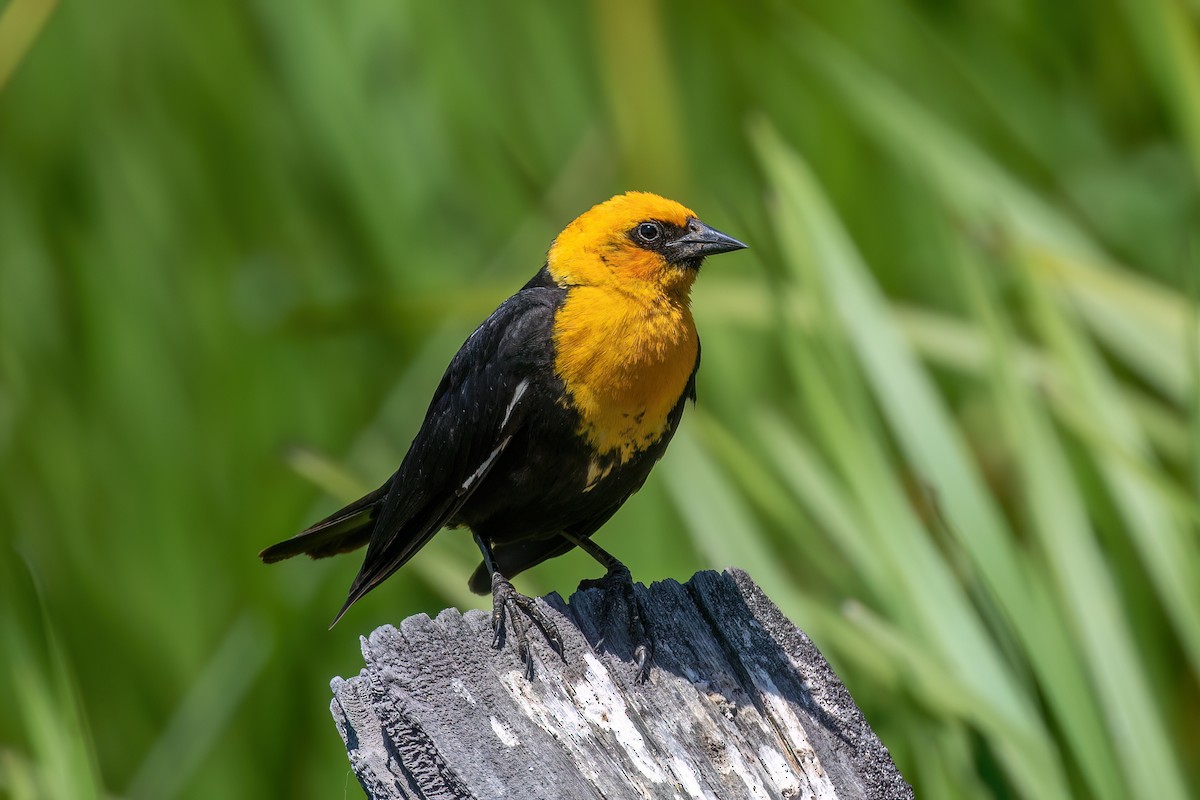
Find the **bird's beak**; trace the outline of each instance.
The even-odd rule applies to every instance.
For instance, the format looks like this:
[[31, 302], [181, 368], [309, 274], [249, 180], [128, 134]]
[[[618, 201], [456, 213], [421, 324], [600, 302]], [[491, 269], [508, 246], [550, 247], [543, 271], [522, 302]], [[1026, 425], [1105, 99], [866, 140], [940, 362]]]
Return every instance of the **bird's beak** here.
[[730, 236], [706, 225], [697, 219], [693, 218], [688, 221], [686, 232], [678, 238], [665, 244], [665, 251], [669, 260], [675, 262], [699, 260], [707, 256], [744, 249], [748, 246]]

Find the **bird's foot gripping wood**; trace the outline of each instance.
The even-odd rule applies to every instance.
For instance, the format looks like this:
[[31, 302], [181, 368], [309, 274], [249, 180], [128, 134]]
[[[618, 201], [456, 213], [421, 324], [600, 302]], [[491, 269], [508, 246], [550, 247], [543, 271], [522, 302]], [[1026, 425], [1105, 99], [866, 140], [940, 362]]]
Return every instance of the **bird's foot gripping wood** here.
[[491, 621], [494, 634], [492, 647], [499, 648], [504, 645], [507, 632], [506, 621], [511, 625], [512, 632], [517, 644], [519, 658], [525, 663], [525, 677], [531, 681], [534, 674], [532, 653], [529, 647], [527, 618], [535, 623], [551, 646], [565, 662], [565, 654], [563, 640], [555, 624], [538, 608], [536, 601], [517, 592], [510, 581], [498, 571], [490, 542], [476, 532], [474, 539], [481, 552], [485, 566], [491, 573], [491, 583], [493, 606]]
[[525, 618], [531, 620], [539, 628], [549, 644], [565, 661], [563, 641], [556, 626], [538, 607], [535, 600], [517, 592], [509, 580], [497, 572], [492, 572], [493, 610], [491, 620], [494, 634], [493, 647], [502, 648], [510, 626], [516, 641], [518, 656], [525, 664], [525, 677], [531, 681], [534, 676], [533, 659], [528, 640], [529, 625]]
[[630, 571], [624, 564], [613, 559], [607, 573], [602, 578], [583, 580], [579, 585], [579, 590], [598, 588], [605, 592], [601, 610], [603, 620], [610, 620], [614, 618], [615, 600], [619, 594], [628, 612], [628, 630], [633, 649], [633, 657], [637, 670], [637, 679], [640, 684], [647, 680], [653, 659], [654, 641], [646, 624]]

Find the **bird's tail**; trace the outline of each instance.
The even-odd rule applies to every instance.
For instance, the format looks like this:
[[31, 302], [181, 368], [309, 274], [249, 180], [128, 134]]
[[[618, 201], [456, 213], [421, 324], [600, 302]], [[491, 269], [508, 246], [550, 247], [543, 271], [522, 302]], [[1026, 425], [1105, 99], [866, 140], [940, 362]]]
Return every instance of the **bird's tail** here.
[[374, 521], [389, 485], [385, 484], [377, 490], [353, 502], [291, 538], [270, 546], [260, 553], [260, 558], [266, 563], [272, 563], [305, 553], [315, 559], [352, 551], [368, 543], [374, 526]]

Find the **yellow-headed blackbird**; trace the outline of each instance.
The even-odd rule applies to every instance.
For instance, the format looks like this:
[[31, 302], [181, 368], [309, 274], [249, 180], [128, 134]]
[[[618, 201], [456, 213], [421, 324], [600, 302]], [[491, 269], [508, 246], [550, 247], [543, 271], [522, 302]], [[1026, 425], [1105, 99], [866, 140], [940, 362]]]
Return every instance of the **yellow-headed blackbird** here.
[[705, 256], [741, 249], [744, 244], [705, 225], [686, 207], [650, 193], [629, 192], [595, 206], [568, 225], [554, 241], [542, 269], [474, 331], [451, 362], [437, 388], [422, 425], [400, 467], [384, 485], [290, 539], [265, 549], [260, 556], [269, 563], [303, 553], [317, 559], [368, 545], [365, 559], [334, 622], [356, 601], [402, 566], [442, 527], [469, 527], [482, 553], [482, 562], [468, 581], [472, 591], [493, 594], [493, 626], [499, 644], [507, 615], [529, 674], [532, 663], [518, 609], [540, 626], [552, 644], [562, 645], [555, 629], [528, 597], [518, 594], [508, 580], [534, 565], [579, 546], [607, 568], [603, 584], [624, 590], [640, 675], [648, 670], [650, 640], [640, 620], [627, 568], [589, 539], [645, 481], [674, 433], [688, 398], [694, 399], [700, 346], [689, 303], [689, 292]]

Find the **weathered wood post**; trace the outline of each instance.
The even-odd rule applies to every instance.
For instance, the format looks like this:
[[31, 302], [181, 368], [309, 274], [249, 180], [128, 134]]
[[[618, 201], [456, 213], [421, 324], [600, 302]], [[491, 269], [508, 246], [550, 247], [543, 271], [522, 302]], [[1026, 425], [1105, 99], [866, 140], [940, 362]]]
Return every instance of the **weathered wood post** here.
[[684, 585], [669, 580], [638, 590], [658, 647], [648, 682], [636, 683], [625, 626], [602, 619], [603, 596], [599, 590], [578, 591], [567, 604], [555, 594], [542, 599], [564, 636], [566, 663], [534, 637], [537, 675], [527, 681], [513, 647], [493, 650], [488, 614], [447, 610], [432, 620], [423, 615], [377, 629], [362, 645], [367, 667], [356, 678], [333, 680], [332, 711], [357, 776], [370, 798], [515, 798], [519, 800], [594, 798], [821, 798], [912, 798], [912, 792], [847, 692], [809, 638], [786, 619], [745, 572], [700, 572]]

